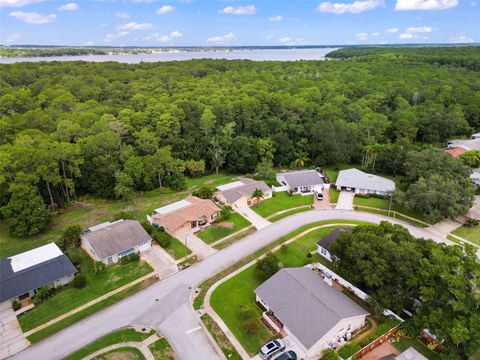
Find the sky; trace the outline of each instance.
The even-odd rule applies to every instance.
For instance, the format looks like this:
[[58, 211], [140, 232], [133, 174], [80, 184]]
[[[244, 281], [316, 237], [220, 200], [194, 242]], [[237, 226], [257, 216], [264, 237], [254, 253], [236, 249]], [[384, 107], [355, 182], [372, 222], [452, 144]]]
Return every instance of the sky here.
[[263, 0], [259, 1], [237, 0], [81, 0], [74, 1], [50, 0], [0, 0], [0, 44], [8, 45], [19, 44], [45, 45], [108, 46], [220, 46], [277, 45], [340, 45], [426, 43], [467, 43], [480, 42], [480, 0], [327, 0], [323, 1], [299, 0]]

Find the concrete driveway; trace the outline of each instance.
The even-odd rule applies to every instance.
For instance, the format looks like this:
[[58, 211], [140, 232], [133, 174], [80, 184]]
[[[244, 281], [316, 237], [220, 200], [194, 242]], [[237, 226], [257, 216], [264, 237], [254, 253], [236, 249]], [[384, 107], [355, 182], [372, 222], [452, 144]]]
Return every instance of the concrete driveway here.
[[451, 241], [399, 220], [375, 214], [363, 212], [331, 210], [316, 211], [315, 210], [295, 214], [280, 220], [244, 238], [201, 261], [83, 320], [32, 346], [11, 358], [17, 360], [46, 359], [52, 360], [60, 359], [100, 337], [118, 328], [130, 325], [150, 325], [158, 328], [168, 339], [174, 347], [179, 359], [184, 360], [213, 360], [222, 358], [216, 352], [207, 335], [198, 329], [200, 325], [190, 304], [190, 295], [194, 287], [202, 281], [211, 277], [241, 259], [255, 252], [283, 236], [304, 225], [323, 220], [353, 220], [377, 223], [384, 221], [402, 225], [413, 235], [420, 238], [430, 238], [435, 241], [455, 245]]
[[156, 245], [152, 245], [151, 249], [147, 251], [141, 253], [141, 257], [144, 261], [148, 262], [161, 278], [163, 278], [171, 275], [178, 271], [178, 266], [177, 268], [176, 261], [168, 253], [159, 246], [155, 244]]
[[472, 207], [466, 215], [467, 217], [476, 219], [480, 219], [480, 195], [476, 195], [475, 198], [474, 203]]
[[5, 359], [14, 354], [28, 347], [31, 344], [26, 339], [14, 312], [10, 302], [0, 303], [0, 359]]
[[265, 219], [258, 214], [249, 207], [243, 207], [235, 210], [238, 213], [246, 219], [258, 230], [262, 229], [270, 225], [272, 223], [271, 222]]
[[178, 239], [188, 247], [192, 252], [196, 254], [199, 259], [204, 259], [212, 255], [217, 252], [214, 248], [207, 244], [192, 232], [179, 236]]
[[339, 195], [339, 196], [336, 207], [337, 210], [353, 210], [353, 203], [355, 194], [351, 191], [348, 191], [342, 190]]

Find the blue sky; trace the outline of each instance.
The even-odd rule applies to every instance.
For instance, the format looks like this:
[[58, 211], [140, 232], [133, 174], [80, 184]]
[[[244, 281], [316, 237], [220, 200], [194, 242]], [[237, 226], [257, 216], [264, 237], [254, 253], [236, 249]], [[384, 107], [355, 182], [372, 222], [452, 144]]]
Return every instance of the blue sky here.
[[137, 46], [280, 45], [302, 45], [410, 43], [467, 43], [480, 41], [480, 0], [322, 0], [318, 1], [302, 0], [291, 1], [281, 0], [243, 1], [231, 0], [76, 0], [71, 1], [27, 0], [0, 0], [0, 44], [49, 44], [56, 45]]

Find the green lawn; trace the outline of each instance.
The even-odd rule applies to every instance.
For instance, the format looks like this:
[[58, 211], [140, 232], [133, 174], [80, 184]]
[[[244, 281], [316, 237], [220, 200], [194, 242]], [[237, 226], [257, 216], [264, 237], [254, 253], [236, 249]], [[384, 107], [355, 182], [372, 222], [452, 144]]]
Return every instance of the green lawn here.
[[129, 347], [121, 347], [104, 353], [93, 358], [92, 360], [105, 360], [118, 359], [139, 360], [145, 360], [145, 358], [141, 352], [137, 348]]
[[151, 331], [147, 333], [138, 332], [133, 328], [123, 328], [106, 335], [91, 343], [85, 347], [67, 356], [64, 360], [80, 360], [88, 355], [93, 353], [106, 347], [118, 343], [131, 341], [136, 342], [140, 342], [144, 340], [155, 333], [155, 331]]
[[463, 238], [479, 245], [480, 245], [480, 225], [478, 225], [474, 227], [468, 227], [464, 226], [460, 227], [454, 231], [452, 233]]
[[311, 210], [311, 208], [310, 207], [306, 207], [304, 208], [296, 209], [279, 214], [272, 217], [268, 219], [271, 222], [275, 222], [285, 217], [287, 217], [293, 215], [297, 213], [303, 212]]
[[162, 338], [148, 346], [151, 351], [153, 355], [156, 360], [175, 360], [175, 355], [173, 350], [168, 342], [166, 338]]
[[393, 343], [393, 346], [402, 352], [404, 351], [410, 347], [412, 347], [423, 355], [428, 359], [431, 360], [435, 360], [440, 359], [439, 355], [433, 352], [426, 346], [418, 340], [414, 338], [411, 338], [401, 337], [399, 341]]
[[201, 319], [212, 336], [228, 360], [241, 360], [241, 357], [229, 340], [220, 328], [218, 324], [206, 313], [202, 315]]
[[[254, 272], [255, 266], [253, 265], [246, 269], [225, 282], [218, 286], [212, 294], [210, 302], [213, 308], [226, 324], [248, 353], [252, 355], [256, 353], [262, 345], [270, 340], [273, 336], [262, 323], [258, 320], [261, 316], [261, 312], [255, 303], [255, 297], [253, 290], [263, 282], [258, 279]], [[306, 254], [316, 249], [316, 242], [335, 229], [335, 226], [315, 230], [309, 233], [277, 251], [275, 253], [284, 267], [300, 267], [312, 262], [321, 260], [319, 256], [308, 258]], [[259, 330], [253, 333], [249, 333], [246, 328], [246, 324], [250, 321], [258, 322]], [[251, 319], [245, 319], [239, 315], [241, 309], [248, 309], [252, 314]]]
[[329, 190], [330, 199], [330, 203], [335, 204], [339, 201], [338, 200], [340, 192], [335, 189], [336, 188], [330, 187]]
[[179, 239], [172, 237], [170, 245], [167, 247], [165, 247], [165, 250], [177, 260], [182, 258], [190, 254], [191, 254], [191, 250], [182, 243]]
[[230, 219], [226, 220], [225, 222], [216, 224], [215, 222], [212, 226], [205, 230], [196, 235], [206, 243], [210, 244], [221, 239], [238, 231], [250, 225], [250, 222], [243, 217], [237, 213], [231, 213]]
[[303, 195], [295, 195], [291, 196], [286, 192], [280, 192], [276, 193], [272, 198], [265, 200], [258, 205], [251, 206], [251, 209], [258, 213], [261, 217], [267, 217], [277, 212], [300, 206], [313, 204], [313, 195], [301, 196]]
[[108, 266], [103, 274], [96, 276], [91, 273], [91, 269], [93, 262], [89, 256], [80, 248], [70, 250], [81, 258], [80, 270], [87, 278], [87, 285], [82, 289], [78, 289], [71, 286], [67, 286], [61, 290], [55, 295], [31, 310], [19, 316], [19, 321], [24, 332], [32, 329], [88, 302], [95, 299], [104, 294], [128, 283], [153, 271], [153, 270], [147, 263], [141, 262], [133, 262], [123, 265], [119, 264]]
[[187, 179], [188, 190], [180, 192], [174, 192], [167, 188], [163, 188], [161, 193], [158, 189], [138, 194], [132, 201], [108, 200], [85, 197], [79, 198], [78, 202], [67, 208], [59, 211], [54, 215], [50, 228], [42, 233], [37, 235], [26, 238], [20, 238], [12, 236], [9, 232], [8, 225], [4, 220], [0, 220], [0, 258], [4, 258], [45, 244], [49, 242], [59, 242], [64, 227], [70, 224], [80, 224], [83, 229], [106, 221], [112, 221], [117, 214], [124, 212], [132, 218], [139, 220], [144, 220], [147, 214], [152, 214], [154, 209], [181, 199], [189, 194], [198, 187], [202, 185], [207, 185], [213, 187], [233, 180], [238, 177], [235, 175], [221, 173], [208, 175], [195, 179]]

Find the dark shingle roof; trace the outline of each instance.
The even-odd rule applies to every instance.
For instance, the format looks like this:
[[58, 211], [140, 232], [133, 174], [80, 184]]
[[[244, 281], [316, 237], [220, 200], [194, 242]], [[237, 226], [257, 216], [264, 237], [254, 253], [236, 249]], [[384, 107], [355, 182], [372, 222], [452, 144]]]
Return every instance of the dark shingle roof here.
[[290, 188], [294, 188], [304, 186], [322, 185], [324, 183], [322, 175], [315, 170], [300, 170], [298, 171], [294, 171], [277, 174], [278, 175], [282, 175]]
[[308, 350], [341, 320], [345, 318], [367, 315], [369, 313], [344, 294], [326, 283], [319, 275], [308, 268], [287, 268], [279, 271], [253, 291], [268, 305], [275, 315]]
[[75, 274], [77, 270], [68, 258], [64, 254], [27, 268], [16, 272], [13, 271], [10, 258], [0, 260], [0, 302], [6, 301], [34, 290], [69, 275]]
[[331, 232], [318, 242], [317, 241], [317, 245], [319, 245], [324, 248], [328, 250], [331, 244], [338, 238], [340, 234], [346, 231], [351, 232], [353, 228], [337, 228]]

